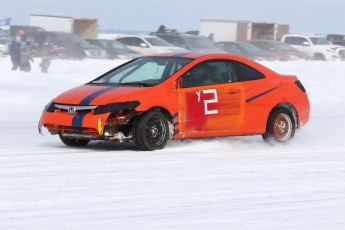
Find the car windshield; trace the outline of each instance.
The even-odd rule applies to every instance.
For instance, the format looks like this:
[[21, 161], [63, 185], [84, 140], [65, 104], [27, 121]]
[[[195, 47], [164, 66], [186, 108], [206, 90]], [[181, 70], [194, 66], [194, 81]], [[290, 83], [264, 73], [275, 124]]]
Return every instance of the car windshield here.
[[278, 44], [277, 42], [277, 46], [279, 50], [286, 51], [297, 51], [296, 49], [287, 44], [283, 42], [279, 42]]
[[328, 45], [332, 44], [331, 42], [322, 37], [309, 37], [313, 44], [316, 45]]
[[56, 33], [55, 35], [60, 41], [64, 41], [66, 43], [77, 44], [86, 45], [90, 44], [81, 38], [71, 33]]
[[186, 37], [187, 42], [191, 45], [192, 48], [212, 49], [214, 49], [215, 48], [211, 40], [205, 37]]
[[150, 37], [151, 38], [146, 38], [147, 41], [153, 46], [171, 46], [171, 44], [170, 44], [164, 40], [160, 38]]
[[192, 59], [183, 58], [179, 57], [142, 57], [137, 59], [119, 67], [108, 73], [90, 82], [89, 84], [111, 85], [113, 84], [120, 85], [143, 86], [151, 86], [156, 85], [162, 82], [168, 78], [184, 66], [189, 63]]

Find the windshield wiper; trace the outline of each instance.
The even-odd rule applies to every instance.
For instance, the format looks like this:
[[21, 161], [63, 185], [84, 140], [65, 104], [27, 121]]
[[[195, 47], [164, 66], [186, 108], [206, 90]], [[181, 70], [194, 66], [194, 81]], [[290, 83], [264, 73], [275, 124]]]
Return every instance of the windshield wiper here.
[[111, 85], [120, 85], [117, 83], [103, 82], [101, 82], [93, 81], [86, 84], [101, 85], [99, 86], [104, 85], [108, 85], [106, 86]]
[[137, 85], [145, 87], [150, 87], [151, 85], [147, 83], [143, 82], [126, 82], [124, 83], [119, 83], [119, 85]]

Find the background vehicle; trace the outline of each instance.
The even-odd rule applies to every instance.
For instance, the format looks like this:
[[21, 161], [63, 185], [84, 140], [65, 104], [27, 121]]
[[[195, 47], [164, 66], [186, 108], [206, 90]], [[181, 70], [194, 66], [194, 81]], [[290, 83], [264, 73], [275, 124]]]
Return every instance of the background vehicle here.
[[317, 35], [307, 34], [287, 34], [282, 37], [281, 41], [286, 43], [300, 51], [306, 53], [311, 59], [316, 60], [341, 60], [345, 58], [344, 48], [341, 48], [341, 46], [334, 45], [329, 41], [322, 37]]
[[171, 45], [163, 39], [153, 35], [120, 35], [119, 37], [115, 38], [115, 40], [120, 42], [127, 46], [129, 48], [135, 51], [145, 55], [162, 53], [173, 52], [186, 52], [187, 50], [183, 48]]
[[213, 41], [206, 37], [189, 34], [173, 33], [151, 33], [165, 40], [172, 45], [184, 48], [190, 51], [197, 52], [208, 52], [219, 53], [223, 53], [223, 51], [213, 45]]
[[11, 38], [16, 36], [19, 30], [24, 30], [25, 33], [34, 32], [44, 31], [46, 30], [41, 27], [36, 26], [22, 25], [12, 25], [10, 26], [9, 35]]
[[8, 30], [6, 29], [7, 30], [0, 29], [0, 38], [5, 39], [11, 40], [13, 38], [17, 35], [19, 30], [23, 30], [25, 32], [23, 33], [34, 32], [41, 31], [45, 31], [45, 29], [41, 28], [41, 27], [25, 25], [10, 25]]
[[4, 30], [0, 28], [0, 39], [9, 39], [9, 31], [8, 30]]
[[128, 48], [128, 47], [117, 41], [108, 39], [87, 39], [85, 40], [91, 44], [91, 45], [95, 45], [100, 47], [106, 50], [109, 59], [132, 59], [141, 56], [141, 54]]
[[36, 54], [40, 56], [44, 44], [51, 44], [49, 45], [55, 49], [52, 53], [55, 53], [55, 56], [62, 58], [75, 58], [79, 59], [87, 57], [88, 58], [94, 58], [103, 59], [108, 57], [105, 50], [97, 46], [91, 45], [87, 42], [78, 36], [72, 33], [64, 32], [41, 31], [39, 32], [31, 32], [25, 34], [25, 38], [32, 41], [33, 44], [35, 44]]
[[4, 56], [8, 55], [9, 51], [8, 48], [9, 40], [5, 38], [0, 38], [0, 56], [4, 57]]
[[228, 53], [243, 56], [250, 59], [255, 60], [271, 60], [269, 61], [279, 60], [279, 57], [275, 55], [261, 49], [247, 42], [215, 42], [214, 45]]
[[266, 51], [278, 56], [281, 60], [289, 61], [292, 60], [304, 59], [306, 60], [310, 59], [308, 55], [302, 52], [301, 52], [287, 44], [283, 42], [270, 40], [256, 40], [252, 41], [247, 41], [250, 43], [265, 51]]
[[338, 45], [345, 46], [345, 34], [327, 34], [326, 37], [327, 40], [331, 42], [332, 42], [332, 44]]
[[133, 141], [140, 150], [154, 150], [163, 148], [168, 139], [177, 139], [245, 135], [261, 135], [265, 141], [283, 143], [290, 141], [294, 136], [297, 129], [306, 124], [309, 118], [309, 102], [305, 89], [296, 76], [281, 75], [255, 62], [240, 56], [225, 54], [205, 54], [195, 53], [151, 55], [146, 57], [141, 57], [123, 64], [88, 83], [67, 91], [58, 96], [45, 107], [39, 123], [39, 131], [44, 125], [51, 134], [57, 134], [63, 143], [69, 146], [82, 146], [88, 144], [90, 140], [102, 140], [116, 142]]

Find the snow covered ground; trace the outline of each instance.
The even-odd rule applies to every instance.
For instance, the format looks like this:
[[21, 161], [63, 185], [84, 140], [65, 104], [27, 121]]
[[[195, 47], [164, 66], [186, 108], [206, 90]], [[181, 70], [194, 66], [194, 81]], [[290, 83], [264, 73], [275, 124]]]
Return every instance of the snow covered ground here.
[[64, 146], [56, 136], [38, 134], [37, 125], [42, 109], [50, 100], [63, 91], [86, 82], [121, 63], [120, 61], [98, 60], [71, 61], [57, 60], [52, 62], [49, 74], [41, 74], [37, 66], [40, 60], [35, 60], [31, 74], [11, 70], [9, 57], [0, 59], [0, 230], [61, 230], [80, 229], [85, 230], [160, 229], [197, 230], [209, 229], [254, 230], [280, 229], [293, 230], [345, 230], [345, 121], [345, 62], [319, 62], [309, 61], [287, 62], [262, 62], [267, 66], [281, 73], [297, 75], [307, 89], [311, 104], [311, 117], [309, 123], [297, 133], [293, 142], [287, 146], [271, 146], [264, 143], [260, 136], [221, 138], [181, 141], [170, 141], [164, 150], [149, 152], [136, 151], [134, 144], [112, 144], [100, 142], [92, 143], [84, 148], [71, 148]]

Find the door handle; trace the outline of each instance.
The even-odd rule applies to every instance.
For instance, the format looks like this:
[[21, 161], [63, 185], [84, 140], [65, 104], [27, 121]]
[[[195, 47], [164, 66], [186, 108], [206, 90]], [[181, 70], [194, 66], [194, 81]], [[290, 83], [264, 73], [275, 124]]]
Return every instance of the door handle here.
[[238, 89], [230, 88], [229, 93], [232, 94], [240, 93], [241, 91]]

